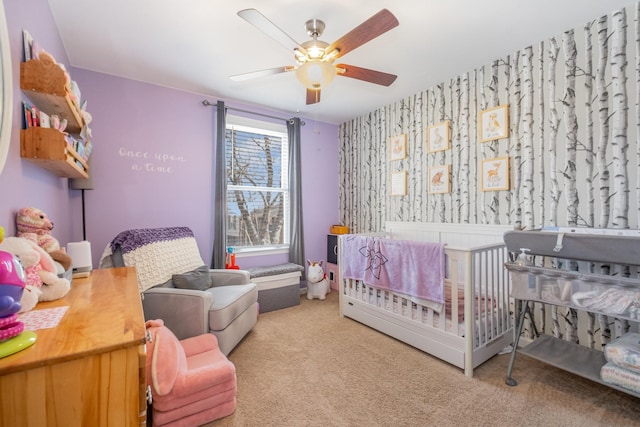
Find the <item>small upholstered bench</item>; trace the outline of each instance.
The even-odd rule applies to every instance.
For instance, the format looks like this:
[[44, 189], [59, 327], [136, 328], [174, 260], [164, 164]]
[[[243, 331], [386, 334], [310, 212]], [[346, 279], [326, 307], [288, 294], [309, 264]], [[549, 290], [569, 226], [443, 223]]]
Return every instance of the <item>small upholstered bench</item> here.
[[263, 313], [289, 307], [300, 304], [300, 280], [304, 267], [294, 263], [285, 263], [280, 265], [246, 268], [250, 275], [251, 281], [257, 285], [258, 289], [258, 300], [260, 312]]

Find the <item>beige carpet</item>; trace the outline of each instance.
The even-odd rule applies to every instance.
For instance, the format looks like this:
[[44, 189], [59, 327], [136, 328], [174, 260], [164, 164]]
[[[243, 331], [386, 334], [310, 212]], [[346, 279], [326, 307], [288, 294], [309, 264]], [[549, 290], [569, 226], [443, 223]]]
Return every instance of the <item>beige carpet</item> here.
[[234, 414], [208, 426], [533, 426], [640, 426], [640, 400], [520, 355], [517, 357], [513, 377], [520, 381], [517, 387], [509, 387], [504, 383], [509, 355], [497, 356], [475, 370], [474, 378], [465, 377], [461, 370], [354, 321], [339, 316], [337, 291], [333, 291], [325, 301], [301, 299], [301, 305], [262, 314], [255, 328], [229, 356], [236, 366], [238, 379], [237, 409]]

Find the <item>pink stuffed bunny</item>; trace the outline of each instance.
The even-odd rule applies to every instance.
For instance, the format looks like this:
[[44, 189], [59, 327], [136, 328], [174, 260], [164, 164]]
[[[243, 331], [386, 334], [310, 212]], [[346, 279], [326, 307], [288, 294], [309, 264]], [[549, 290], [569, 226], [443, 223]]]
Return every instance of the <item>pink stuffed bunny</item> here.
[[55, 263], [49, 254], [36, 243], [27, 238], [19, 237], [6, 237], [0, 244], [0, 249], [13, 254], [19, 259], [25, 269], [26, 277], [26, 285], [20, 302], [22, 306], [21, 312], [28, 311], [32, 309], [38, 301], [49, 301], [58, 299], [63, 297], [70, 291], [70, 283], [67, 279], [58, 277]]

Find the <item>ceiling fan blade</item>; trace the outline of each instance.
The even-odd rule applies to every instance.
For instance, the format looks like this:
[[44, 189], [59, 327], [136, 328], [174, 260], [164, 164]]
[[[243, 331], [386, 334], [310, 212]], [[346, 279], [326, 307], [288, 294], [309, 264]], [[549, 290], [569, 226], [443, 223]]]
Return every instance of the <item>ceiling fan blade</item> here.
[[275, 40], [283, 46], [291, 51], [298, 50], [304, 55], [308, 53], [303, 47], [257, 10], [255, 9], [245, 9], [238, 12], [238, 15], [249, 23], [253, 25]]
[[285, 67], [280, 67], [262, 70], [246, 73], [230, 76], [231, 79], [235, 81], [242, 81], [272, 75], [278, 74], [295, 70], [297, 68], [293, 66], [283, 66]]
[[306, 105], [309, 105], [314, 104], [320, 102], [320, 89], [306, 89]]
[[361, 80], [385, 86], [389, 86], [396, 80], [397, 76], [392, 74], [382, 72], [345, 64], [337, 64], [336, 67], [337, 75]]
[[346, 34], [326, 48], [325, 52], [329, 53], [336, 49], [340, 50], [336, 57], [340, 57], [399, 25], [397, 18], [387, 9], [383, 9]]

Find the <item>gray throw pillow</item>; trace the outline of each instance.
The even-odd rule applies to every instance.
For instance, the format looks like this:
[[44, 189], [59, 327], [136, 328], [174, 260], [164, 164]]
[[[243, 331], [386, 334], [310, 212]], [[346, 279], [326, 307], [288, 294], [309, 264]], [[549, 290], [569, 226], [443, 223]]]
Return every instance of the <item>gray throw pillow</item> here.
[[192, 271], [181, 274], [176, 274], [172, 275], [172, 280], [175, 287], [182, 289], [205, 290], [210, 288], [212, 284], [209, 268], [204, 265]]

